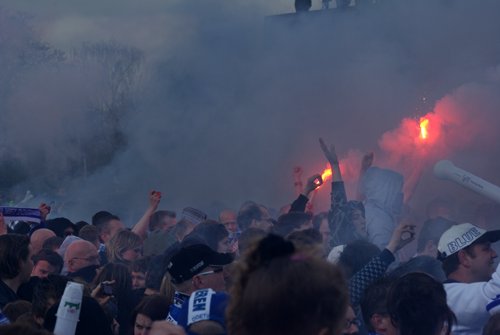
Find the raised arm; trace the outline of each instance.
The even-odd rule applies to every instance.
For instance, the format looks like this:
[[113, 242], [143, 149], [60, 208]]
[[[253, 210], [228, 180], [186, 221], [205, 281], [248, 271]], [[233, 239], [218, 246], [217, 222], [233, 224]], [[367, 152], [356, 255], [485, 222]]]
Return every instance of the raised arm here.
[[140, 236], [143, 240], [146, 238], [149, 225], [150, 218], [157, 209], [161, 199], [161, 192], [153, 191], [150, 192], [149, 201], [149, 205], [145, 212], [141, 218], [134, 226], [131, 231]]
[[388, 267], [395, 259], [396, 252], [403, 248], [415, 239], [415, 225], [407, 223], [402, 223], [395, 229], [387, 246], [380, 254], [376, 256], [350, 279], [349, 282], [349, 292], [352, 306], [355, 306], [359, 304], [363, 296], [365, 289], [372, 283], [384, 275]]
[[335, 213], [341, 209], [347, 202], [347, 198], [344, 185], [341, 174], [338, 158], [336, 152], [335, 148], [332, 144], [329, 149], [321, 137], [319, 140], [320, 146], [323, 152], [325, 157], [329, 163], [332, 170], [332, 179], [331, 200], [331, 204], [330, 209], [331, 213], [331, 217], [335, 217], [337, 215]]
[[316, 189], [323, 184], [323, 181], [320, 174], [315, 174], [308, 179], [305, 187], [299, 195], [297, 199], [293, 202], [289, 211], [290, 212], [304, 212], [306, 208], [306, 205], [309, 199], [310, 194]]

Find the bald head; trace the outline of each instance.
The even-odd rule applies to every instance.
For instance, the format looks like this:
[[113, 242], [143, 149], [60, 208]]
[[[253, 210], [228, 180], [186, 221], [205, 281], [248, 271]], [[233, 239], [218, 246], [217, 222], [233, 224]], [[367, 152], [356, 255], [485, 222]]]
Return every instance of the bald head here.
[[219, 215], [219, 222], [221, 222], [226, 228], [229, 232], [233, 232], [233, 233], [238, 231], [238, 226], [236, 220], [237, 220], [237, 216], [235, 212], [231, 210], [227, 209], [222, 211]]
[[95, 245], [88, 241], [82, 240], [77, 240], [72, 243], [68, 246], [64, 255], [64, 261], [67, 268], [70, 273], [75, 272], [79, 270], [88, 266], [94, 265], [98, 265], [98, 251]]
[[44, 228], [42, 228], [33, 232], [32, 236], [31, 234], [30, 242], [33, 250], [33, 254], [37, 254], [42, 248], [44, 242], [48, 239], [52, 237], [57, 236], [56, 235], [52, 230]]

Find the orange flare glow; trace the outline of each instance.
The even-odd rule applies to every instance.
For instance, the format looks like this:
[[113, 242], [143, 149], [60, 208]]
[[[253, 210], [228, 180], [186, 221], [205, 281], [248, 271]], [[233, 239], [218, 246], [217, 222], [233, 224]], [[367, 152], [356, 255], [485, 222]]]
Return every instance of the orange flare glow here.
[[323, 172], [321, 176], [324, 183], [326, 180], [327, 179], [332, 176], [332, 169], [330, 168], [326, 168]]
[[425, 118], [421, 118], [420, 121], [420, 137], [423, 141], [424, 140], [428, 138], [428, 129], [429, 119]]

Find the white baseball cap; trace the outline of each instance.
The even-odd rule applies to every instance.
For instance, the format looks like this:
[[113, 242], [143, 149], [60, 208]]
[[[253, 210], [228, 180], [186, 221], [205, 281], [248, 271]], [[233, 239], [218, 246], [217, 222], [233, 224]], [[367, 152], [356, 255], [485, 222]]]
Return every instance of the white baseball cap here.
[[439, 258], [443, 259], [471, 245], [480, 239], [483, 241], [495, 242], [500, 239], [500, 230], [488, 231], [468, 223], [464, 223], [453, 226], [443, 233], [438, 244]]

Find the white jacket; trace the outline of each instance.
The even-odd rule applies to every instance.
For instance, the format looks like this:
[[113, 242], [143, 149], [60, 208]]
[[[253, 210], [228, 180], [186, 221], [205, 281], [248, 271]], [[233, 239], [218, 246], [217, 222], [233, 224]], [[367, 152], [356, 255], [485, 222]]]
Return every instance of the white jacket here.
[[447, 293], [447, 301], [449, 306], [455, 314], [457, 318], [457, 323], [452, 330], [453, 335], [482, 335], [482, 330], [490, 316], [486, 309], [486, 305], [500, 293], [500, 264], [493, 275], [491, 280], [487, 282], [467, 283], [445, 283], [444, 286]]
[[365, 196], [365, 200], [364, 204], [365, 208], [366, 226], [367, 231], [370, 242], [378, 246], [381, 250], [386, 247], [390, 240], [393, 232], [397, 225], [396, 216], [400, 214], [403, 203], [403, 195], [402, 190], [404, 183], [404, 179], [402, 175], [394, 171], [371, 166], [365, 173], [362, 178], [360, 188], [361, 193]]

